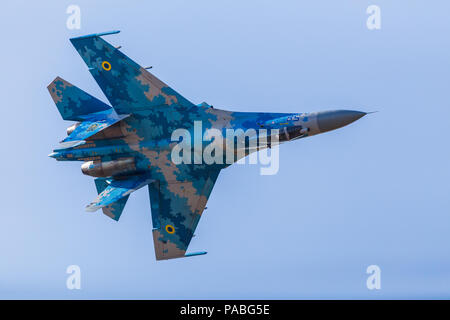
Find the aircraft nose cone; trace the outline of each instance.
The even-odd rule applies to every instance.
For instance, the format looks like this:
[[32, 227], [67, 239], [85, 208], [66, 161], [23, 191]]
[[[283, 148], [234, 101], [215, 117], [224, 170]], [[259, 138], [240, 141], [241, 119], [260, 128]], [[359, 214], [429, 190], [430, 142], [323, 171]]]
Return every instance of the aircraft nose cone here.
[[56, 152], [53, 152], [49, 154], [48, 157], [55, 158], [56, 159], [58, 155]]
[[336, 129], [347, 125], [359, 119], [368, 113], [358, 111], [346, 110], [336, 110], [334, 111], [329, 111], [319, 112], [317, 116], [317, 120], [320, 131], [324, 132]]

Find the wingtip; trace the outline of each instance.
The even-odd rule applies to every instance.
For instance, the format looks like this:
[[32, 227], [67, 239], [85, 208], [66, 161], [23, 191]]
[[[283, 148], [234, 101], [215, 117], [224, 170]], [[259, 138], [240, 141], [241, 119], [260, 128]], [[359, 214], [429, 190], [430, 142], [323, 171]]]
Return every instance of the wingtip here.
[[195, 256], [208, 254], [207, 253], [206, 251], [199, 251], [201, 252], [197, 252], [185, 254], [184, 258], [185, 257], [190, 257]]
[[95, 205], [97, 204], [90, 204], [85, 207], [85, 211], [90, 212], [94, 212], [98, 210], [99, 209], [101, 208]]
[[56, 77], [47, 85], [47, 88], [50, 92], [51, 88], [53, 88], [55, 84], [55, 83], [59, 81], [64, 81], [62, 82], [66, 81], [59, 76], [58, 76]]
[[90, 38], [94, 37], [98, 37], [108, 35], [116, 34], [120, 33], [120, 30], [115, 30], [111, 31], [99, 33], [90, 34], [82, 36], [70, 38], [69, 40], [72, 41], [82, 39]]

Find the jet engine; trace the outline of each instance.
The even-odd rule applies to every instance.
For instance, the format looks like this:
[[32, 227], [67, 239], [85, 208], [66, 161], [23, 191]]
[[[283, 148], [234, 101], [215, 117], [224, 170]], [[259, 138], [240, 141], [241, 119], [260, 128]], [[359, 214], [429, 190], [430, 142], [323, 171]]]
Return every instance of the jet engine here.
[[81, 169], [83, 174], [95, 177], [108, 177], [128, 174], [132, 173], [136, 171], [135, 160], [134, 158], [124, 158], [122, 159], [102, 162], [100, 161], [88, 161], [82, 164]]

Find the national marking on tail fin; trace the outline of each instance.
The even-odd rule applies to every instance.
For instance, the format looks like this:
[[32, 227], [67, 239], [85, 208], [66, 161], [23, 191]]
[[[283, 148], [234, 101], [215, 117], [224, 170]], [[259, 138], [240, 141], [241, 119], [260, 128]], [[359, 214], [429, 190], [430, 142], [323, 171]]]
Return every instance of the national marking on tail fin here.
[[63, 79], [57, 76], [48, 86], [47, 88], [61, 115], [64, 120], [82, 121], [84, 120], [83, 116], [93, 113], [107, 110], [112, 108], [106, 104], [82, 90]]

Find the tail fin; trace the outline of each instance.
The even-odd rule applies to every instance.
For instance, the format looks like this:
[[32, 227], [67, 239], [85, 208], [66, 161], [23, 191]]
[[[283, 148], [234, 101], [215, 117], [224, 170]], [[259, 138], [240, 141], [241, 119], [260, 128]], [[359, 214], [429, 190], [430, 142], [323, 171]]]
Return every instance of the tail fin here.
[[[129, 197], [129, 195], [124, 196], [126, 197], [121, 198], [117, 201], [110, 204], [102, 208], [103, 213], [107, 216], [111, 218], [116, 221], [118, 221]], [[99, 194], [105, 190], [108, 186], [108, 184], [105, 179], [101, 178], [97, 178], [96, 180], [95, 178], [95, 183], [98, 194]]]
[[111, 109], [111, 107], [70, 83], [59, 77], [57, 77], [47, 87], [51, 96], [55, 103], [61, 115], [64, 120], [82, 121], [83, 119], [79, 116], [84, 116], [88, 114]]

